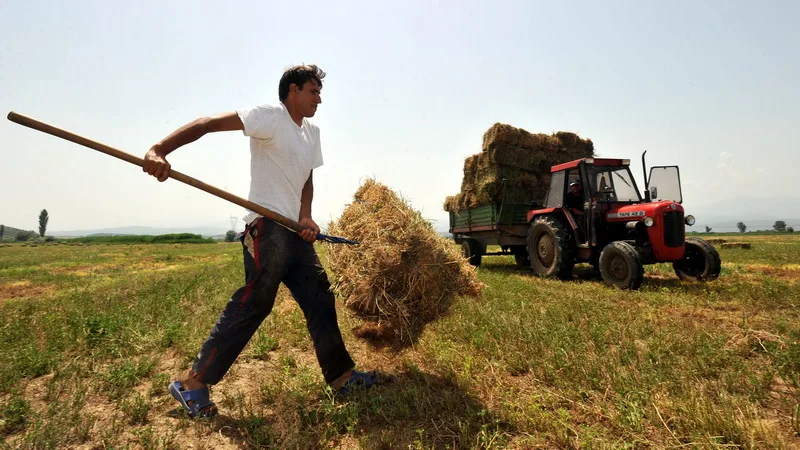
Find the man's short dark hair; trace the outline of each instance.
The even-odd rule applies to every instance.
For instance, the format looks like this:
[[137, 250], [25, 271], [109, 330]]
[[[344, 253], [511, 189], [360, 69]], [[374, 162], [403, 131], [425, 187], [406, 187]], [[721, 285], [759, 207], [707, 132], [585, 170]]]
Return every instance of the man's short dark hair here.
[[315, 65], [299, 65], [291, 67], [285, 71], [279, 82], [279, 97], [280, 101], [284, 101], [287, 97], [289, 92], [289, 85], [296, 84], [301, 91], [306, 81], [314, 80], [321, 89], [322, 87], [322, 80], [325, 76], [325, 72]]

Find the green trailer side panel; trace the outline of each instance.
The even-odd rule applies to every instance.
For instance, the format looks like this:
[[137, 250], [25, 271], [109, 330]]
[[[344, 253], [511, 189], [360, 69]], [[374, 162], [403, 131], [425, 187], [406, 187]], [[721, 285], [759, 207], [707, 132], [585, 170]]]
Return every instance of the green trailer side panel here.
[[450, 212], [450, 229], [469, 229], [477, 227], [495, 227], [499, 225], [522, 225], [527, 224], [527, 212], [530, 207], [526, 204], [495, 204], [483, 205], [456, 213]]
[[498, 216], [497, 221], [497, 225], [523, 225], [527, 223], [527, 213], [530, 208], [527, 204], [521, 204], [517, 203], [515, 204], [505, 204], [499, 207], [497, 211]]
[[451, 228], [469, 228], [479, 226], [489, 226], [493, 225], [494, 217], [494, 205], [485, 205], [461, 211], [457, 214], [452, 212], [450, 214], [450, 220]]

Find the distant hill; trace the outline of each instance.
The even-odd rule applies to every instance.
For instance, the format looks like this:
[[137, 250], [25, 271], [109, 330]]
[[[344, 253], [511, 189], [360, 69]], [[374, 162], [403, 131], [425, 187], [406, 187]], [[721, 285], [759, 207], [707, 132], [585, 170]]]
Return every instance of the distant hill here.
[[36, 233], [36, 230], [24, 230], [12, 227], [8, 225], [4, 225], [4, 229], [3, 236], [2, 240], [7, 241], [14, 241], [18, 233], [28, 231]]
[[[705, 231], [705, 226], [711, 227], [714, 232], [733, 232], [738, 231], [737, 223], [741, 221], [745, 224], [747, 231], [756, 231], [760, 230], [771, 231], [776, 220], [768, 219], [769, 220], [760, 219], [735, 219], [713, 218], [713, 217], [708, 220], [698, 218], [695, 226], [687, 229], [689, 231], [701, 232]], [[789, 219], [778, 219], [784, 221], [788, 227], [792, 227], [796, 230], [800, 229], [800, 219]]]
[[736, 224], [741, 221], [747, 226], [747, 230], [772, 230], [772, 225], [778, 220], [784, 220], [787, 225], [798, 229], [800, 222], [798, 215], [800, 211], [800, 197], [767, 198], [743, 197], [732, 200], [725, 200], [703, 205], [689, 205], [686, 213], [694, 215], [697, 219], [697, 224], [693, 227], [693, 231], [704, 231], [704, 226], [712, 227], [716, 231], [738, 231]]
[[142, 235], [156, 235], [186, 233], [198, 234], [204, 237], [211, 237], [224, 236], [227, 230], [222, 227], [215, 228], [213, 227], [178, 227], [168, 228], [156, 227], [134, 226], [112, 228], [57, 231], [48, 232], [47, 235], [64, 238], [73, 237], [96, 236]]

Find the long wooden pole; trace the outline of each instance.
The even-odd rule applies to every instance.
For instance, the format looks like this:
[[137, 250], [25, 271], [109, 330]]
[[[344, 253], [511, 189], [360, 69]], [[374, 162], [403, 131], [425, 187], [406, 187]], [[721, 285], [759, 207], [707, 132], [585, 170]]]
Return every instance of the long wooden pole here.
[[[142, 159], [125, 152], [31, 118], [12, 111], [7, 116], [8, 120], [19, 124], [75, 143], [123, 160], [143, 168], [144, 164]], [[170, 177], [179, 181], [248, 209], [299, 233], [307, 228], [296, 222], [250, 201], [232, 194], [174, 170], [170, 170]]]

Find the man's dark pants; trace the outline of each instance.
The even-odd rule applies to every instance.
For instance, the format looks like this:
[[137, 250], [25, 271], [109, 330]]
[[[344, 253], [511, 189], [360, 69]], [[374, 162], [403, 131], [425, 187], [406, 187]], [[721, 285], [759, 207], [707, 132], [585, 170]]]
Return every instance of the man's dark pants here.
[[322, 372], [327, 383], [334, 381], [346, 371], [354, 367], [354, 363], [346, 349], [338, 326], [334, 296], [330, 289], [330, 284], [312, 244], [303, 240], [295, 233], [267, 219], [259, 218], [247, 227], [242, 238], [246, 284], [237, 290], [229, 301], [194, 363], [192, 376], [205, 384], [213, 385], [219, 382], [272, 309], [279, 285], [282, 281], [288, 288], [304, 314]]

